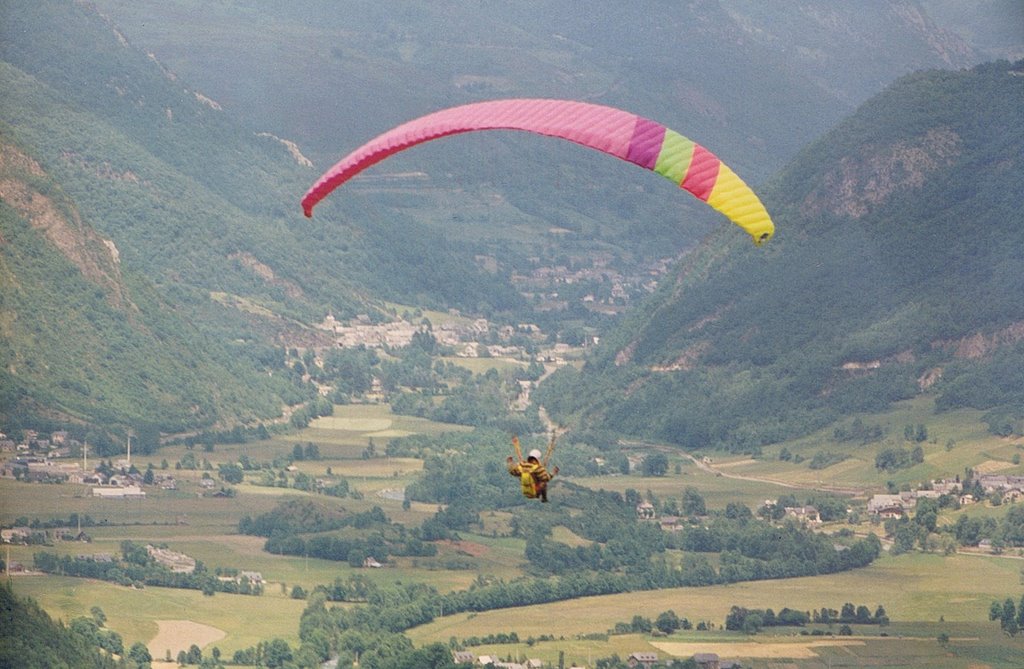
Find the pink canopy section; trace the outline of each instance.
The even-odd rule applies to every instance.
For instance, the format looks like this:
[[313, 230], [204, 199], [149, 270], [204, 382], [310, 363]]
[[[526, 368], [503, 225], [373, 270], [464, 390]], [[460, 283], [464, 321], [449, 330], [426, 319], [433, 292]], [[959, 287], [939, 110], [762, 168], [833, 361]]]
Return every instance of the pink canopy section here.
[[517, 130], [564, 139], [614, 156], [663, 175], [720, 211], [746, 230], [759, 245], [773, 234], [774, 226], [757, 196], [711, 152], [659, 123], [616, 108], [578, 101], [543, 99], [509, 99], [475, 103], [437, 111], [395, 127], [356, 149], [323, 174], [304, 196], [301, 203], [306, 217], [311, 216], [314, 207], [332, 191], [365, 169], [400, 151], [425, 142], [451, 135], [484, 130]]
[[361, 146], [338, 162], [315, 183], [301, 201], [306, 216], [311, 216], [313, 207], [330, 192], [360, 172], [394, 154], [421, 143], [460, 133], [488, 130], [518, 130], [565, 139], [627, 160], [638, 116], [613, 108], [580, 102], [557, 100], [514, 99], [483, 102], [446, 109], [415, 119], [394, 128]]

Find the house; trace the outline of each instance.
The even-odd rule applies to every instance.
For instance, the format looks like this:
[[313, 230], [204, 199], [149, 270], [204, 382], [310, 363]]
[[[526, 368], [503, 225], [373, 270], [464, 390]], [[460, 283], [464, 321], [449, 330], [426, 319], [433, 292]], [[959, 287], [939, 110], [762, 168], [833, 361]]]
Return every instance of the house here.
[[785, 507], [785, 511], [786, 515], [795, 518], [799, 521], [811, 524], [819, 524], [822, 522], [818, 510], [812, 506], [801, 506], [799, 507]]
[[681, 531], [683, 528], [680, 518], [676, 516], [663, 516], [658, 520], [662, 530], [672, 532], [677, 531]]
[[78, 542], [87, 543], [91, 542], [91, 538], [86, 532], [69, 528], [57, 528], [52, 531], [52, 539], [69, 542]]
[[634, 652], [629, 655], [626, 661], [630, 669], [634, 669], [637, 667], [642, 667], [642, 669], [650, 669], [657, 663], [658, 659], [657, 654], [652, 652]]
[[159, 564], [175, 573], [194, 573], [196, 566], [196, 560], [188, 555], [167, 549], [155, 547], [147, 544], [146, 549], [148, 554]]
[[127, 474], [114, 474], [109, 477], [108, 485], [112, 486], [125, 487], [131, 484], [131, 480]]
[[721, 664], [719, 656], [715, 653], [695, 653], [692, 659], [699, 669], [721, 669]]
[[870, 514], [880, 514], [884, 511], [899, 510], [901, 515], [904, 508], [904, 500], [901, 495], [885, 494], [876, 494], [868, 501], [867, 510]]
[[636, 506], [636, 514], [639, 519], [654, 519], [656, 515], [655, 507], [649, 502], [644, 501]]
[[27, 543], [32, 532], [29, 527], [15, 527], [13, 528], [0, 530], [0, 542], [13, 544], [15, 543], [22, 544]]
[[83, 560], [87, 560], [107, 564], [115, 562], [113, 554], [107, 553], [93, 553], [91, 554], [78, 554], [76, 559]]
[[137, 486], [127, 486], [125, 487], [96, 487], [92, 488], [92, 496], [99, 497], [106, 499], [140, 499], [145, 497], [146, 493]]
[[363, 562], [363, 568], [380, 568], [384, 566], [370, 555], [369, 557], [365, 558]]
[[950, 494], [958, 492], [961, 490], [961, 484], [958, 477], [952, 480], [948, 479], [932, 480], [932, 489], [941, 494]]
[[253, 584], [263, 584], [263, 580], [261, 572], [255, 571], [248, 571], [242, 570], [239, 575], [239, 579], [248, 579], [249, 582]]
[[455, 651], [453, 654], [453, 661], [457, 664], [461, 664], [465, 663], [472, 664], [475, 662], [476, 658], [474, 654], [470, 652], [466, 651]]

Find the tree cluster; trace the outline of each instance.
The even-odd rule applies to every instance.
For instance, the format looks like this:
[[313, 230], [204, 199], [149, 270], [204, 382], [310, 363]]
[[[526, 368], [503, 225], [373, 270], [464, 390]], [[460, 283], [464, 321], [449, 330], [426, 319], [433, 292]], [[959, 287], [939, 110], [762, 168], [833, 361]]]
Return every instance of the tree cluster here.
[[208, 572], [203, 564], [197, 561], [195, 569], [192, 573], [174, 572], [157, 562], [146, 553], [145, 547], [126, 540], [122, 545], [122, 559], [108, 562], [87, 558], [44, 552], [33, 554], [34, 564], [37, 569], [47, 573], [89, 578], [113, 582], [121, 585], [140, 587], [148, 585], [154, 586], [198, 590], [210, 596], [217, 592], [251, 595], [262, 595], [262, 585], [251, 583], [247, 579], [235, 580], [219, 580], [215, 574]]
[[[74, 667], [84, 669], [116, 669], [119, 663], [99, 648], [91, 634], [91, 629], [84, 632], [55, 621], [35, 602], [15, 595], [8, 583], [0, 583], [0, 609], [3, 613], [3, 623], [0, 627], [0, 666], [30, 669], [47, 669], [51, 667]], [[141, 667], [137, 662], [132, 667]]]
[[994, 621], [999, 620], [1002, 631], [1012, 637], [1016, 636], [1021, 630], [1024, 630], [1024, 596], [1022, 596], [1019, 602], [1015, 604], [1014, 600], [1008, 597], [1002, 602], [992, 601], [989, 612], [989, 620]]

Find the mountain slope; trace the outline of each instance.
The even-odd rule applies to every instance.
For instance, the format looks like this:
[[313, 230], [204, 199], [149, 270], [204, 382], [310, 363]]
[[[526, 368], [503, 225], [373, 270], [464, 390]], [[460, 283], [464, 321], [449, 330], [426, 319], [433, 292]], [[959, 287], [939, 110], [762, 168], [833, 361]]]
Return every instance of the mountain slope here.
[[[587, 260], [599, 252], [635, 269], [649, 259], [677, 254], [718, 221], [666, 183], [637, 179], [633, 168], [574, 148], [508, 137], [456, 138], [437, 151], [425, 149], [397, 168], [429, 166], [426, 182], [367, 181], [335, 199], [312, 222], [301, 218], [297, 200], [316, 173], [302, 154], [335, 156], [346, 138], [361, 141], [384, 120], [403, 120], [413, 111], [495, 94], [526, 93], [596, 98], [704, 131], [730, 164], [756, 177], [805, 140], [789, 126], [795, 118], [806, 136], [836, 116], [836, 98], [814, 81], [782, 67], [788, 56], [770, 45], [784, 40], [782, 21], [771, 32], [712, 3], [697, 3], [695, 13], [637, 14], [635, 31], [669, 30], [673, 52], [660, 54], [657, 47], [606, 29], [630, 14], [617, 3], [600, 4], [600, 14], [582, 16], [568, 3], [553, 3], [546, 13], [501, 5], [486, 13], [464, 3], [379, 5], [367, 2], [324, 19], [323, 4], [203, 4], [197, 16], [229, 14], [236, 22], [199, 21], [195, 42], [179, 41], [197, 54], [219, 53], [225, 67], [189, 71], [244, 85], [246, 97], [219, 105], [145, 53], [89, 3], [43, 0], [26, 4], [0, 3], [0, 127], [5, 143], [36, 163], [42, 177], [17, 176], [26, 192], [58, 193], [53, 206], [79, 238], [68, 246], [32, 227], [33, 215], [5, 200], [4, 230], [28, 246], [6, 248], [6, 286], [4, 409], [126, 425], [146, 420], [169, 430], [264, 416], [310, 391], [269, 375], [283, 345], [323, 345], [314, 327], [329, 311], [339, 318], [384, 311], [382, 300], [508, 316], [508, 320], [533, 314], [507, 278], [515, 268]], [[918, 37], [900, 42], [897, 59], [867, 63], [850, 91], [916, 65], [958, 63], [956, 41], [945, 43], [926, 21], [907, 22]], [[236, 44], [252, 49], [265, 42], [281, 49], [281, 67], [222, 48], [234, 30]], [[296, 146], [275, 136], [303, 129], [322, 138]], [[678, 68], [679, 62], [707, 62], [710, 53], [720, 54], [724, 69]], [[258, 116], [243, 115], [258, 97], [270, 102]], [[763, 99], [776, 114], [741, 103], [748, 98]], [[497, 271], [484, 271], [476, 259], [494, 255]], [[263, 77], [283, 77], [289, 86], [262, 86]], [[261, 43], [264, 28], [284, 37]], [[186, 32], [169, 28], [174, 43]], [[199, 47], [212, 36], [212, 52]]]
[[32, 158], [0, 132], [0, 389], [0, 413], [11, 427], [40, 420], [101, 423], [109, 428], [153, 426], [162, 431], [271, 417], [279, 414], [282, 392], [253, 366], [241, 364], [219, 343], [201, 335], [156, 294], [151, 285], [132, 271], [122, 272], [117, 246], [97, 234], [80, 216], [74, 204]]
[[[318, 321], [330, 307], [340, 316], [365, 310], [360, 292], [369, 287], [389, 298], [397, 296], [378, 267], [390, 251], [377, 238], [365, 236], [365, 223], [336, 222], [331, 226], [302, 219], [296, 201], [315, 173], [297, 159], [287, 144], [241, 125], [127, 41], [121, 33], [87, 5], [56, 0], [46, 0], [15, 12], [5, 12], [0, 57], [28, 76], [4, 82], [6, 96], [0, 109], [21, 143], [32, 148], [100, 232], [116, 240], [125, 264], [153, 275], [160, 284], [172, 282], [255, 297], [276, 312]], [[474, 266], [471, 258], [454, 258], [454, 245], [437, 244], [432, 254], [439, 275], [452, 279], [476, 275], [466, 288], [468, 296], [454, 295], [470, 304], [490, 297], [497, 303], [512, 292]], [[401, 225], [398, 215], [373, 225]], [[324, 267], [344, 267], [346, 272], [323, 272]]]
[[[427, 303], [446, 290], [457, 304], [498, 304], [519, 299], [503, 279], [479, 270], [468, 253], [458, 257], [456, 244], [436, 243], [439, 236], [396, 217], [375, 226], [385, 234], [368, 235], [360, 224], [306, 222], [292, 205], [313, 171], [298, 163], [285, 144], [238, 125], [135, 48], [86, 4], [46, 0], [13, 11], [4, 7], [0, 33], [0, 128], [4, 155], [3, 225], [5, 238], [2, 316], [4, 365], [0, 413], [11, 420], [79, 420], [113, 429], [145, 423], [169, 431], [276, 416], [282, 404], [302, 401], [310, 392], [284, 377], [268, 377], [279, 357], [269, 347], [321, 341], [312, 324], [330, 311], [342, 318], [373, 310], [377, 299], [423, 293]], [[429, 280], [415, 282], [415, 270], [426, 258], [434, 269]], [[402, 230], [405, 256], [389, 248]]]
[[[232, 4], [102, 0], [97, 5], [136, 42], [251, 127], [293, 140], [318, 167], [325, 168], [345, 153], [398, 123], [446, 106], [501, 97], [546, 97], [580, 99], [622, 107], [662, 122], [709, 147], [755, 186], [799, 150], [895, 77], [923, 68], [968, 66], [979, 59], [960, 37], [938, 29], [915, 0], [876, 2], [869, 8], [828, 1], [765, 7], [760, 2], [632, 3], [604, 0], [588, 3], [585, 12], [572, 0], [549, 0], [533, 3], [419, 2], [358, 0], [341, 5], [319, 2], [274, 3], [252, 0]], [[530, 271], [529, 257], [553, 267], [561, 254], [586, 258], [609, 253], [630, 270], [687, 249], [719, 220], [662, 184], [654, 184], [613, 161], [562, 144], [509, 134], [486, 134], [434, 143], [394, 157], [371, 175], [423, 174], [423, 182], [364, 183], [327, 202], [319, 216], [391, 218], [434, 226], [445, 234], [471, 243], [473, 255], [493, 254], [503, 271]], [[558, 249], [544, 236], [551, 227], [563, 231]]]
[[565, 418], [572, 413], [624, 433], [663, 439], [689, 447], [710, 445], [744, 451], [816, 429], [847, 413], [880, 408], [923, 391], [938, 393], [940, 408], [963, 406], [992, 410], [1011, 425], [1024, 417], [1024, 275], [1020, 249], [1024, 248], [1024, 192], [1018, 187], [1024, 174], [1023, 64], [1002, 62], [960, 72], [927, 72], [904, 77], [798, 156], [765, 191], [779, 230], [768, 249], [752, 249], [718, 234], [685, 261], [674, 281], [665, 282], [650, 303], [609, 337], [581, 374], [567, 373], [553, 379], [540, 397]]
[[[547, 0], [532, 3], [386, 2], [356, 0], [341, 7], [322, 2], [270, 3], [257, 0], [226, 4], [101, 0], [97, 5], [133, 39], [195, 85], [256, 127], [295, 139], [319, 163], [338, 158], [338, 152], [410, 117], [462, 102], [499, 97], [562, 97], [620, 105], [686, 131], [727, 153], [743, 172], [762, 178], [861, 101], [898, 76], [924, 67], [962, 67], [976, 58], [963, 39], [938, 30], [916, 1], [876, 2], [870, 10], [827, 1], [768, 7], [757, 1], [635, 4], [603, 0], [588, 3], [585, 12], [572, 0]], [[764, 153], [754, 157], [751, 142]]]

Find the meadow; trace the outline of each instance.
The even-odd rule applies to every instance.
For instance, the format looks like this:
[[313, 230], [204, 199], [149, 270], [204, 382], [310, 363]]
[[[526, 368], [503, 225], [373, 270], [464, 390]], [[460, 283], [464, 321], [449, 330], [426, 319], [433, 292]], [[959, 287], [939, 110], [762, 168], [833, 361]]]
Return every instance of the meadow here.
[[[68, 621], [79, 616], [88, 616], [92, 606], [99, 606], [107, 616], [106, 626], [122, 635], [127, 646], [139, 639], [148, 643], [158, 634], [158, 621], [190, 620], [221, 630], [226, 635], [214, 644], [229, 656], [236, 650], [256, 645], [259, 641], [279, 637], [294, 645], [298, 644], [298, 620], [306, 602], [285, 597], [270, 590], [260, 598], [220, 593], [208, 598], [197, 591], [153, 587], [137, 589], [84, 579], [55, 576], [19, 576], [12, 579], [15, 593], [33, 598], [54, 617]], [[163, 658], [167, 649], [150, 646], [150, 653], [157, 658]]]
[[[744, 666], [765, 667], [781, 658], [807, 661], [794, 667], [819, 667], [832, 658], [833, 666], [872, 666], [879, 658], [905, 654], [906, 664], [881, 666], [969, 666], [954, 654], [947, 665], [938, 661], [949, 652], [938, 644], [937, 636], [944, 632], [951, 637], [950, 648], [959, 648], [965, 656], [974, 656], [982, 649], [996, 657], [1017, 651], [1024, 654], [1024, 641], [1006, 638], [986, 617], [990, 603], [1024, 589], [1024, 560], [968, 555], [943, 556], [917, 553], [883, 557], [865, 569], [832, 575], [693, 588], [680, 588], [592, 597], [538, 606], [447, 616], [407, 632], [417, 644], [516, 631], [521, 643], [473, 647], [476, 654], [527, 654], [553, 663], [563, 650], [568, 660], [582, 661], [618, 653], [622, 658], [633, 652], [656, 652], [685, 658], [696, 652], [718, 652], [722, 657], [745, 658]], [[848, 602], [874, 609], [881, 604], [893, 622], [887, 627], [853, 625], [856, 640], [801, 635], [796, 628], [771, 628], [754, 637], [725, 631], [721, 628], [731, 607], [813, 610], [825, 607], [839, 609]], [[643, 635], [611, 635], [607, 641], [578, 638], [612, 631], [616, 623], [628, 623], [637, 615], [653, 620], [668, 609], [696, 624], [703, 620], [714, 630], [677, 632], [670, 637]], [[551, 620], [558, 620], [556, 641], [526, 642], [551, 632]], [[811, 625], [835, 635], [839, 626]]]
[[[986, 619], [990, 602], [1024, 591], [1024, 561], [1017, 556], [912, 554], [885, 555], [868, 568], [836, 575], [621, 594], [505, 610], [447, 615], [408, 633], [416, 644], [515, 631], [521, 643], [473, 647], [472, 652], [536, 657], [555, 663], [559, 656], [592, 666], [593, 659], [645, 650], [684, 658], [698, 649], [744, 659], [744, 667], [809, 669], [828, 666], [866, 666], [898, 660], [897, 666], [967, 667], [964, 658], [984, 658], [987, 667], [1015, 666], [1002, 659], [1024, 651], [1022, 642], [1005, 637]], [[264, 552], [262, 538], [238, 534], [238, 519], [271, 511], [285, 498], [315, 496], [295, 489], [256, 485], [253, 472], [226, 498], [203, 497], [199, 481], [204, 472], [171, 468], [179, 490], [148, 489], [143, 500], [107, 500], [90, 497], [85, 486], [28, 484], [0, 478], [0, 522], [7, 527], [20, 517], [44, 519], [85, 513], [101, 524], [86, 528], [92, 543], [57, 542], [53, 547], [10, 546], [6, 558], [29, 566], [38, 549], [66, 554], [117, 553], [123, 540], [166, 544], [203, 562], [211, 570], [227, 567], [261, 572], [266, 582], [264, 595], [252, 597], [150, 587], [138, 590], [89, 580], [39, 575], [13, 576], [14, 592], [32, 597], [53, 615], [66, 621], [99, 606], [108, 614], [108, 626], [129, 642], [161, 643], [190, 634], [227, 654], [275, 636], [297, 645], [298, 620], [305, 603], [289, 596], [295, 585], [306, 589], [356, 574], [382, 584], [398, 581], [427, 583], [443, 592], [469, 588], [480, 575], [511, 580], [525, 573], [524, 541], [508, 536], [512, 515], [503, 511], [483, 512], [479, 530], [461, 533], [460, 541], [439, 542], [437, 558], [396, 558], [391, 569], [355, 569], [344, 563]], [[212, 452], [192, 452], [213, 467], [245, 455], [261, 462], [290, 454], [296, 444], [317, 443], [321, 459], [294, 461], [295, 470], [312, 476], [343, 475], [357, 496], [319, 499], [356, 513], [378, 506], [394, 521], [415, 527], [437, 512], [436, 504], [403, 504], [400, 491], [422, 471], [417, 459], [379, 457], [390, 438], [417, 433], [437, 435], [465, 428], [392, 414], [387, 406], [348, 405], [298, 433], [254, 443], [216, 446]], [[760, 458], [711, 456], [707, 466], [673, 453], [665, 477], [613, 476], [574, 478], [572, 482], [594, 488], [680, 498], [685, 487], [697, 488], [712, 510], [737, 501], [753, 508], [786, 492], [802, 496], [813, 488], [855, 489], [860, 500], [884, 490], [889, 473], [875, 471], [873, 457], [880, 444], [867, 445], [845, 461], [824, 470], [808, 470], [806, 463], [817, 449], [840, 449], [826, 433], [785, 445], [792, 454], [803, 454], [806, 462], [779, 461], [775, 446]], [[928, 404], [911, 402], [863, 421], [884, 424], [889, 442], [903, 434], [903, 425], [929, 422], [924, 463], [898, 476], [916, 482], [933, 470], [947, 476], [968, 467], [997, 463], [1000, 471], [1021, 472], [1012, 462], [1017, 443], [989, 436], [974, 415], [930, 417]], [[893, 623], [887, 628], [855, 626], [853, 637], [809, 636], [781, 627], [750, 638], [720, 629], [731, 605], [753, 608], [838, 609], [845, 603], [885, 608]], [[654, 619], [668, 609], [694, 623], [704, 621], [711, 630], [678, 632], [669, 637], [631, 634], [594, 638], [637, 616]], [[179, 444], [132, 460], [140, 469], [178, 461], [189, 451]], [[572, 546], [588, 543], [564, 527], [556, 527], [552, 538]], [[452, 555], [470, 559], [473, 568], [453, 570], [440, 566]], [[976, 505], [970, 513], [998, 517], [1006, 509]], [[558, 620], [556, 641], [535, 641], [552, 631], [552, 620]], [[882, 531], [880, 527], [861, 522], [855, 532]], [[944, 512], [940, 522], [953, 522], [958, 512]], [[167, 649], [150, 646], [154, 657], [163, 658]], [[951, 639], [945, 646], [935, 640], [942, 633]], [[371, 442], [378, 457], [365, 457]], [[638, 452], [651, 445], [631, 445]]]

